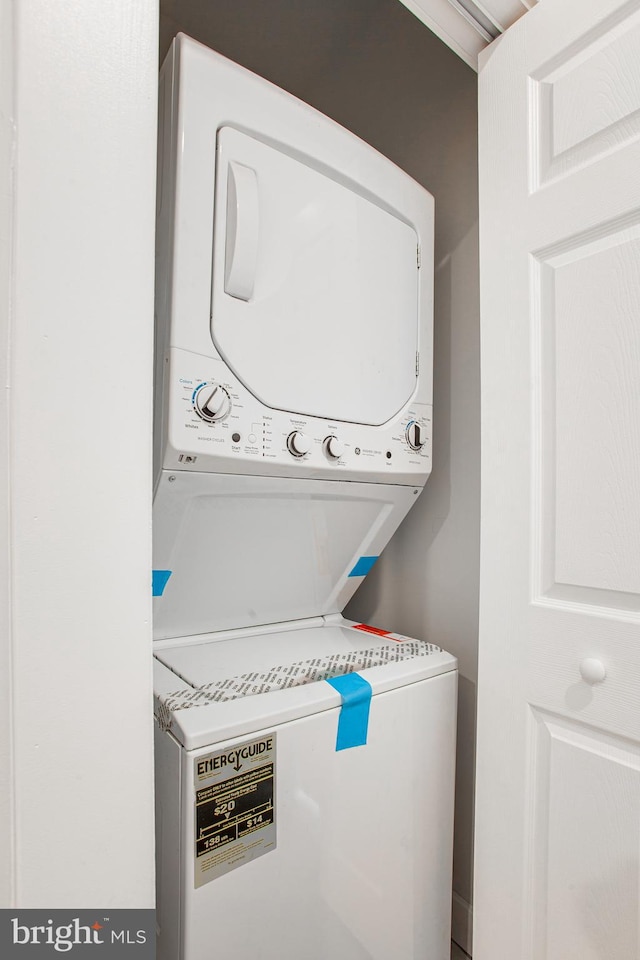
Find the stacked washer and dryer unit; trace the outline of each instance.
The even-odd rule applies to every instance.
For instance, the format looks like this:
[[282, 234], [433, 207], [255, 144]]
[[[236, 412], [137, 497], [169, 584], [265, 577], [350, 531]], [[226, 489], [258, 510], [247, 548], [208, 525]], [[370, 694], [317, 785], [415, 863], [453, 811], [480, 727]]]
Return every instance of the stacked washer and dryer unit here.
[[420, 493], [431, 469], [433, 197], [373, 149], [302, 102], [184, 36], [176, 38], [161, 72], [160, 101], [154, 541], [154, 601], [159, 959], [164, 960], [446, 960], [449, 948], [456, 685], [456, 660], [433, 645], [344, 619], [340, 613]]

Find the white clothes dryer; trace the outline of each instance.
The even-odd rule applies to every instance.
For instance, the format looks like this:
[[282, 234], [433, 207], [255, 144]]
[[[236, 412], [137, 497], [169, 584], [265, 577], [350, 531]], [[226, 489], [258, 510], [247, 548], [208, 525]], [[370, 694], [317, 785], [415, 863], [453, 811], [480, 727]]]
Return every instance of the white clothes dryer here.
[[420, 493], [431, 469], [433, 200], [423, 188], [366, 144], [291, 96], [184, 36], [176, 38], [160, 75], [154, 532], [154, 601], [159, 959], [204, 960], [213, 956], [268, 960], [445, 960], [449, 949], [457, 661], [434, 645], [342, 619], [342, 610]]

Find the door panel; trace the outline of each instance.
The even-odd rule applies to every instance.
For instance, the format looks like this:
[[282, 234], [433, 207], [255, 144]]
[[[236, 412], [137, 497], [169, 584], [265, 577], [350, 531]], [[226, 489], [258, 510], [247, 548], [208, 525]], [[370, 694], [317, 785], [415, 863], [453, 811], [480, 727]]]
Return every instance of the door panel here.
[[218, 131], [217, 143], [212, 316], [212, 334], [216, 346], [244, 385], [262, 402], [273, 408], [340, 420], [379, 425], [395, 416], [416, 389], [416, 358], [418, 347], [418, 238], [415, 229], [327, 172], [226, 125]]
[[[534, 109], [531, 114], [537, 127], [532, 158], [536, 162], [535, 187], [567, 173], [638, 136], [640, 132], [640, 87], [637, 81], [637, 52], [640, 41], [640, 11], [634, 10], [635, 3], [627, 3], [611, 9], [603, 21], [582, 32], [578, 27], [577, 36], [558, 49], [540, 66], [530, 73], [530, 93]], [[573, 27], [567, 17], [566, 28], [569, 33]], [[575, 10], [570, 15], [576, 21]]]
[[640, 811], [638, 765], [640, 734], [640, 332], [640, 14], [637, 4], [611, 0], [558, 1], [538, 5], [486, 52], [480, 73], [480, 152], [483, 453], [480, 643], [474, 927], [474, 957], [480, 960], [585, 960], [638, 955]]
[[640, 609], [640, 551], [637, 544], [640, 527], [640, 475], [628, 463], [629, 452], [640, 450], [640, 277], [640, 232], [639, 225], [616, 222], [536, 254], [531, 289], [540, 306], [539, 316], [532, 316], [534, 333], [539, 339], [539, 397], [534, 409], [541, 441], [543, 466], [540, 505], [544, 531], [541, 544], [542, 594], [622, 609]]
[[637, 957], [640, 945], [637, 926], [627, 921], [636, 914], [640, 891], [637, 862], [640, 841], [640, 747], [636, 743], [609, 736], [586, 725], [538, 710], [530, 711], [532, 768], [531, 790], [532, 812], [527, 871], [533, 882], [527, 904], [533, 957], [553, 960]]

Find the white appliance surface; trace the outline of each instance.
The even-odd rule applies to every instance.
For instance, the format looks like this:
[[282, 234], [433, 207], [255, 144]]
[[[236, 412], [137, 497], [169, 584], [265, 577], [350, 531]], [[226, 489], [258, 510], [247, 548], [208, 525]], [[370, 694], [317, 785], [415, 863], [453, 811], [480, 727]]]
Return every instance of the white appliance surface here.
[[[389, 960], [448, 959], [456, 697], [456, 661], [447, 654], [436, 652], [416, 659], [363, 671], [373, 688], [366, 745], [336, 751], [336, 734], [341, 708], [339, 694], [325, 681], [175, 712], [194, 717], [232, 709], [251, 718], [241, 735], [225, 720], [198, 749], [184, 749], [171, 734], [158, 732], [159, 918], [158, 960], [207, 960], [211, 956], [281, 960]], [[196, 887], [196, 772], [199, 759], [269, 736], [275, 736], [275, 795], [272, 812], [276, 844], [262, 855]], [[343, 623], [249, 637], [166, 647], [157, 654], [194, 683], [251, 669], [260, 672], [277, 662], [350, 651], [361, 642], [364, 647], [405, 643], [358, 631]], [[299, 710], [288, 721], [281, 705], [285, 698], [299, 702]], [[403, 665], [404, 680], [382, 678]], [[433, 660], [432, 676], [423, 677], [427, 661]]]
[[[454, 657], [429, 644], [348, 623], [339, 614], [415, 501], [431, 470], [433, 254], [433, 197], [362, 141], [296, 99], [184, 36], [178, 37], [161, 72], [159, 133], [154, 538], [154, 600], [159, 960], [426, 960], [447, 960], [449, 948], [457, 669]], [[370, 708], [357, 707], [359, 738], [345, 745], [339, 730], [353, 718], [355, 688]]]
[[[169, 708], [171, 734], [189, 749], [201, 747], [217, 739], [249, 733], [267, 724], [280, 723], [333, 708], [337, 694], [328, 684], [308, 681], [309, 675], [331, 676], [356, 671], [367, 679], [375, 694], [457, 669], [457, 662], [451, 655], [432, 645], [380, 631], [372, 631], [336, 615], [328, 618], [293, 622], [245, 631], [225, 631], [196, 639], [156, 642], [154, 677], [156, 698]], [[216, 687], [234, 679], [244, 680], [252, 673], [251, 688], [270, 692], [239, 696], [225, 692], [218, 695]]]
[[[217, 139], [212, 320], [213, 339], [217, 349], [244, 385], [268, 407], [363, 424], [382, 424], [398, 414], [416, 390], [416, 356], [418, 349], [418, 272], [416, 258], [418, 239], [415, 229], [326, 174], [272, 146], [227, 126], [219, 128]], [[224, 282], [241, 259], [249, 259], [250, 294]], [[239, 167], [247, 181], [238, 175]]]
[[341, 611], [363, 579], [357, 572], [360, 557], [376, 558], [412, 505], [420, 488], [397, 485], [351, 483], [271, 477], [221, 475], [163, 471], [154, 501], [154, 569], [172, 571], [162, 595], [154, 598], [154, 638], [160, 639], [324, 615]]
[[337, 478], [423, 485], [431, 469], [433, 262], [433, 197], [410, 177], [362, 141], [304, 103], [186, 37], [179, 36], [162, 69], [160, 91], [158, 240], [157, 263], [156, 472], [160, 469]]
[[[308, 627], [305, 621], [294, 622], [290, 625], [275, 625], [269, 630], [248, 634], [241, 631], [231, 631], [197, 639], [190, 643], [180, 642], [155, 648], [155, 656], [188, 684], [196, 688], [214, 682], [236, 677], [251, 671], [258, 673], [270, 671], [276, 666], [366, 651], [372, 647], [381, 647], [399, 651], [411, 638], [353, 623], [338, 616]], [[425, 642], [425, 656], [434, 657], [438, 670], [455, 668], [455, 659]]]

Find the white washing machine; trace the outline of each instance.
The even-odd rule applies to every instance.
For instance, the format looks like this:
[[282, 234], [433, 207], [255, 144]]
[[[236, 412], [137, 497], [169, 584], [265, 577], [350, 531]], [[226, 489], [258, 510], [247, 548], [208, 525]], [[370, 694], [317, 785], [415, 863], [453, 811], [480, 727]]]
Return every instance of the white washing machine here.
[[174, 43], [161, 72], [159, 153], [154, 532], [154, 601], [159, 960], [303, 960], [446, 960], [449, 949], [457, 661], [435, 645], [343, 619], [342, 610], [421, 491], [431, 469], [433, 200], [427, 192], [370, 147], [303, 103], [182, 35]]

